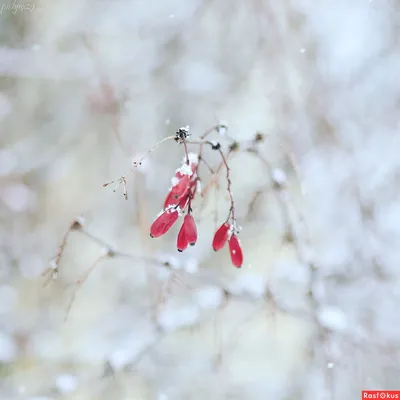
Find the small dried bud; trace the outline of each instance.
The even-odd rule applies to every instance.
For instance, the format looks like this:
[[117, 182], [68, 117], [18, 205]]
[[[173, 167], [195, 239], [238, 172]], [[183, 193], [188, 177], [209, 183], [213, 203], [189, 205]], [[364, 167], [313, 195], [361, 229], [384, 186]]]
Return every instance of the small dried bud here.
[[78, 217], [71, 223], [70, 230], [81, 230], [83, 227], [84, 219], [82, 217]]
[[110, 248], [106, 247], [104, 247], [101, 252], [103, 257], [106, 257], [111, 258], [111, 257], [115, 256], [115, 251]]
[[263, 136], [265, 135], [260, 132], [257, 132], [254, 139], [254, 142], [260, 142], [264, 141], [265, 137]]
[[214, 150], [219, 150], [221, 148], [221, 144], [219, 142], [215, 141], [211, 141], [210, 144], [211, 144], [211, 148]]
[[229, 151], [232, 152], [237, 151], [239, 148], [239, 143], [235, 141], [229, 146]]
[[175, 140], [176, 142], [181, 143], [190, 136], [189, 127], [190, 126], [185, 126], [187, 127], [183, 127], [179, 128], [177, 132], [176, 131]]

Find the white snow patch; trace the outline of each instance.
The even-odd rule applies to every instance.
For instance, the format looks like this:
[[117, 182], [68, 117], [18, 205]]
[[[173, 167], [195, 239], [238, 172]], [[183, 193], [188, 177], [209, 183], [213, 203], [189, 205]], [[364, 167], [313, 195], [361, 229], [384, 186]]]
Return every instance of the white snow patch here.
[[320, 323], [325, 327], [334, 331], [343, 331], [347, 328], [348, 324], [347, 318], [343, 311], [336, 307], [328, 306], [322, 306], [317, 313], [317, 317]]
[[77, 377], [74, 376], [70, 374], [61, 374], [56, 377], [56, 386], [61, 393], [66, 393], [74, 391], [77, 387], [78, 386], [78, 382]]
[[12, 173], [17, 166], [18, 162], [18, 160], [16, 156], [12, 151], [5, 149], [1, 149], [0, 152], [0, 176], [4, 176], [9, 174]]
[[193, 172], [191, 166], [185, 163], [179, 168], [174, 172], [178, 173], [178, 172], [182, 175], [188, 175], [189, 177], [193, 175]]
[[[198, 154], [196, 153], [190, 152], [191, 153], [188, 153], [189, 164], [193, 164], [197, 165], [199, 160], [198, 159]], [[186, 164], [186, 157], [185, 155], [182, 161], [182, 164]]]
[[0, 332], [0, 361], [3, 362], [10, 362], [14, 361], [17, 355], [18, 349], [17, 351], [17, 346], [13, 338], [9, 335], [4, 332]]
[[15, 307], [17, 303], [18, 299], [18, 295], [16, 290], [11, 286], [7, 285], [1, 285], [0, 288], [0, 314], [6, 313], [12, 311]]
[[179, 83], [183, 90], [197, 94], [214, 93], [217, 91], [224, 92], [227, 90], [229, 82], [228, 76], [224, 75], [219, 68], [218, 68], [212, 63], [205, 61], [195, 61], [191, 62], [186, 62], [184, 66], [178, 66], [176, 73], [180, 76]]
[[191, 258], [187, 260], [184, 266], [185, 271], [191, 274], [193, 274], [197, 272], [198, 270], [198, 263], [197, 259], [193, 258]]
[[193, 295], [195, 303], [202, 309], [217, 309], [221, 305], [223, 298], [223, 292], [221, 288], [214, 286], [208, 286], [196, 290]]
[[236, 280], [228, 286], [228, 291], [234, 295], [243, 296], [247, 296], [255, 299], [260, 298], [265, 295], [266, 291], [266, 283], [263, 277], [255, 274], [245, 273], [247, 274], [240, 274]]
[[0, 93], [0, 120], [1, 120], [10, 114], [12, 110], [12, 104], [10, 100], [4, 94]]
[[157, 321], [160, 327], [165, 331], [170, 332], [175, 330], [181, 327], [194, 325], [199, 319], [200, 315], [198, 308], [194, 306], [184, 306], [186, 307], [174, 308], [166, 308], [160, 312], [157, 318]]
[[175, 175], [172, 179], [171, 177], [171, 183], [172, 187], [176, 186], [179, 182], [180, 181], [179, 178], [178, 179]]
[[34, 278], [40, 275], [43, 271], [43, 266], [45, 265], [45, 261], [41, 257], [39, 254], [29, 253], [22, 257], [19, 261], [19, 269], [24, 278]]
[[0, 193], [0, 197], [8, 208], [12, 211], [17, 213], [25, 211], [33, 206], [36, 200], [36, 196], [34, 192], [29, 188], [25, 185], [20, 183], [11, 184], [3, 188]]
[[144, 331], [138, 336], [133, 335], [129, 335], [125, 338], [119, 344], [118, 348], [109, 356], [109, 361], [112, 367], [116, 370], [123, 368], [130, 363], [135, 360], [142, 350], [150, 345], [155, 342], [156, 338], [155, 333], [148, 330]]
[[277, 169], [273, 169], [272, 173], [272, 177], [275, 182], [280, 185], [282, 185], [286, 183], [287, 181], [287, 177], [285, 172], [281, 169], [275, 168]]
[[227, 129], [228, 125], [227, 122], [222, 120], [219, 122], [219, 126], [217, 128], [217, 133], [221, 136], [225, 136], [227, 132], [228, 128]]
[[196, 185], [196, 192], [199, 194], [203, 193], [202, 192], [202, 185], [200, 180], [197, 180]]
[[279, 282], [283, 282], [284, 281], [297, 284], [300, 286], [304, 286], [308, 284], [310, 280], [310, 272], [309, 268], [305, 265], [301, 263], [294, 261], [282, 261], [278, 262], [275, 268], [273, 277]]

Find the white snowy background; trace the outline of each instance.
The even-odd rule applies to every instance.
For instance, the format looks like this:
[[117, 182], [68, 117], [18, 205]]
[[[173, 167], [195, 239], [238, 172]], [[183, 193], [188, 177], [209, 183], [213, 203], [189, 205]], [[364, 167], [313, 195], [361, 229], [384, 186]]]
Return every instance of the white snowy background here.
[[[160, 1], [34, 0], [32, 11], [15, 8], [22, 0], [0, 2], [0, 399], [63, 400], [286, 399], [357, 399], [362, 389], [400, 389], [400, 197], [398, 191], [400, 180], [400, 2], [396, 0], [169, 0]], [[242, 144], [261, 131], [266, 139], [257, 149], [271, 165], [271, 177], [261, 162], [245, 151], [234, 156], [230, 163], [245, 262], [239, 271], [231, 265], [227, 248], [215, 254], [210, 245], [215, 227], [215, 208], [221, 220], [227, 214], [223, 174], [218, 200], [214, 192], [198, 219], [199, 239], [197, 246], [181, 254], [175, 249], [176, 227], [160, 239], [149, 238], [149, 226], [160, 210], [173, 174], [183, 158], [182, 148], [170, 141], [160, 146], [128, 180], [128, 201], [102, 184], [127, 172], [134, 157], [183, 126], [189, 125], [195, 138], [220, 121], [227, 121], [229, 135]], [[76, 230], [70, 233], [56, 272], [48, 285], [45, 272], [71, 222], [81, 215], [85, 230], [105, 245]], [[102, 260], [77, 293], [66, 321], [65, 315], [77, 281], [106, 250], [105, 246], [134, 256]], [[285, 241], [282, 206], [291, 220], [292, 237]], [[297, 161], [297, 174], [286, 154]], [[204, 167], [203, 179], [211, 179]], [[214, 166], [216, 155], [208, 153]]]

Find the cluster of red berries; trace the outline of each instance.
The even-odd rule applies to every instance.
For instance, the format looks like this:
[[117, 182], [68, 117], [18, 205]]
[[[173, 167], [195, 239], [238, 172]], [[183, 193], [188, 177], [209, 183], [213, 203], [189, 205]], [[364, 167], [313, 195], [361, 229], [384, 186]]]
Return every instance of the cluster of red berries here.
[[[174, 177], [171, 181], [172, 185], [168, 194], [165, 200], [163, 210], [157, 217], [152, 224], [150, 228], [150, 236], [153, 238], [160, 237], [169, 231], [181, 215], [185, 215], [179, 232], [177, 238], [177, 248], [179, 252], [183, 251], [189, 246], [195, 246], [197, 239], [197, 229], [195, 221], [193, 217], [191, 203], [201, 188], [199, 178], [197, 174], [199, 162], [198, 154], [190, 153], [185, 158], [181, 167], [177, 169]], [[243, 254], [240, 243], [237, 237], [237, 233], [236, 224], [233, 218], [231, 224], [228, 217], [228, 221], [224, 222], [214, 235], [212, 246], [215, 252], [221, 249], [229, 242], [229, 249], [232, 262], [235, 267], [240, 268], [243, 263]]]

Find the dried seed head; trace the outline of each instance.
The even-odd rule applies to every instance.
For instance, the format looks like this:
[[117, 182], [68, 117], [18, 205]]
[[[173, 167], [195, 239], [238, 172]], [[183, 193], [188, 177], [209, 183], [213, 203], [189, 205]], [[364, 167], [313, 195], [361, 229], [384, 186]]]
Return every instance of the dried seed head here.
[[187, 127], [183, 127], [179, 128], [175, 135], [175, 141], [179, 143], [183, 143], [190, 135], [189, 128], [189, 126], [185, 126]]

